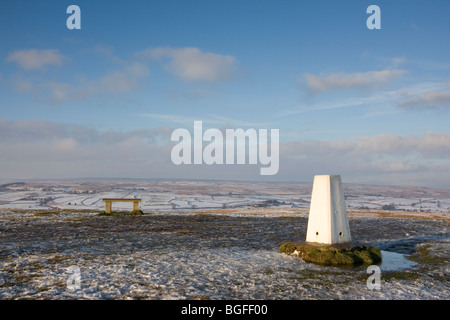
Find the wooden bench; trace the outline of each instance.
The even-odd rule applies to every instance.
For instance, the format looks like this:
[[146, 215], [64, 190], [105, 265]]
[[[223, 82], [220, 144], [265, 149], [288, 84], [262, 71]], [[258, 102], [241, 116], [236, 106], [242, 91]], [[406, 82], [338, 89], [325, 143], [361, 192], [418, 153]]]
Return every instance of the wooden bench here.
[[139, 210], [139, 204], [141, 201], [141, 199], [131, 198], [103, 198], [102, 201], [105, 202], [105, 213], [109, 213], [108, 214], [112, 212], [112, 202], [133, 202], [133, 211], [138, 210]]

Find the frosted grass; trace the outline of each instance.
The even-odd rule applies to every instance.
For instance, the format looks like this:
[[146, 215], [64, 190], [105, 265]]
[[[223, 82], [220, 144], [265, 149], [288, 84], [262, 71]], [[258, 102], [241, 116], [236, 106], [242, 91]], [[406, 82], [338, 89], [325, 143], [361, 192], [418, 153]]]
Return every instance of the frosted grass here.
[[[0, 219], [0, 299], [254, 299], [448, 299], [449, 286], [448, 265], [415, 263], [405, 259], [405, 254], [395, 253], [396, 248], [413, 251], [422, 246], [428, 246], [435, 257], [448, 258], [449, 244], [445, 221], [423, 221], [378, 218], [351, 220], [352, 235], [368, 242], [379, 243], [389, 250], [382, 266], [381, 291], [369, 290], [366, 285], [368, 275], [364, 268], [347, 269], [314, 265], [278, 252], [279, 244], [287, 239], [304, 238], [307, 219], [303, 217], [282, 218], [272, 217], [225, 217], [185, 215], [146, 215], [142, 217], [105, 218], [86, 214], [65, 214], [37, 217], [30, 214], [1, 214]], [[72, 265], [80, 267], [81, 289], [71, 291], [66, 285], [71, 274], [66, 270]], [[394, 271], [403, 273], [392, 277]]]

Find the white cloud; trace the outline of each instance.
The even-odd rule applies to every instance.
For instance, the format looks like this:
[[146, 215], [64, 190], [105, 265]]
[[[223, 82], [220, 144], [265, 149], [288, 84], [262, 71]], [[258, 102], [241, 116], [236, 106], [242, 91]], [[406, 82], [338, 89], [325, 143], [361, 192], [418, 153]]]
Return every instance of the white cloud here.
[[109, 46], [97, 45], [91, 49], [85, 50], [85, 52], [89, 53], [93, 53], [107, 59], [112, 62], [115, 63], [126, 63], [126, 61], [124, 61], [115, 55], [114, 52], [113, 47]]
[[49, 81], [34, 77], [28, 77], [21, 75], [16, 74], [10, 78], [10, 84], [14, 90], [23, 93], [30, 95], [34, 99], [40, 101], [44, 101], [51, 104], [58, 104], [66, 101], [72, 96], [75, 89], [72, 85], [65, 83], [60, 83]]
[[132, 130], [123, 132], [111, 130], [103, 131], [76, 125], [54, 123], [42, 121], [8, 121], [0, 119], [0, 148], [1, 152], [0, 157], [0, 175], [4, 177], [97, 177], [116, 176], [147, 177], [158, 174], [158, 170], [170, 170], [170, 151], [167, 150], [167, 146], [170, 141], [170, 129], [163, 127], [147, 130]]
[[[170, 159], [170, 153], [174, 144], [169, 140], [173, 129], [166, 127], [144, 130], [117, 131], [113, 130], [105, 131], [80, 126], [39, 121], [8, 121], [0, 119], [0, 163], [0, 176], [13, 178], [30, 177], [54, 178], [61, 177], [141, 177], [258, 180], [263, 178], [259, 175], [259, 166], [221, 166], [217, 165], [179, 166], [173, 165]], [[340, 174], [345, 182], [366, 183], [376, 183], [390, 185], [406, 184], [410, 185], [449, 188], [450, 164], [450, 133], [431, 132], [423, 135], [411, 136], [385, 135], [328, 141], [299, 141], [280, 144], [280, 169], [278, 174], [269, 179], [295, 181], [311, 181], [314, 174]]]
[[351, 89], [371, 89], [390, 82], [402, 76], [406, 71], [394, 69], [392, 70], [373, 71], [357, 73], [347, 73], [325, 74], [317, 75], [309, 74], [305, 74], [304, 78], [306, 81], [306, 88], [311, 93], [320, 93], [328, 91], [335, 91]]
[[49, 101], [52, 103], [56, 103], [56, 104], [64, 102], [72, 93], [74, 89], [71, 85], [64, 83], [58, 83], [48, 82], [45, 84], [50, 90], [50, 94]]
[[10, 83], [14, 89], [20, 92], [29, 94], [32, 98], [52, 104], [60, 104], [69, 101], [77, 101], [86, 99], [98, 94], [112, 94], [114, 95], [129, 92], [136, 88], [140, 85], [140, 81], [148, 76], [149, 71], [146, 66], [136, 62], [127, 64], [123, 68], [116, 71], [112, 71], [96, 79], [87, 79], [80, 77], [72, 83], [49, 81], [35, 77], [31, 77], [20, 75], [14, 75], [11, 79]]
[[[52, 104], [60, 104], [69, 101], [77, 101], [86, 99], [98, 94], [121, 94], [129, 92], [144, 85], [144, 79], [150, 76], [148, 60], [164, 61], [166, 69], [178, 78], [184, 81], [206, 81], [211, 82], [229, 79], [234, 76], [236, 71], [235, 60], [232, 56], [224, 55], [208, 52], [203, 52], [199, 49], [190, 47], [178, 49], [168, 48], [150, 48], [136, 53], [131, 60], [122, 60], [114, 55], [112, 48], [99, 46], [87, 52], [101, 55], [116, 65], [115, 70], [111, 70], [99, 77], [89, 79], [78, 73], [74, 79], [62, 81], [45, 79], [36, 75], [16, 74], [10, 76], [10, 83], [16, 91], [29, 94], [33, 99]], [[40, 69], [48, 65], [61, 65], [67, 58], [59, 54], [57, 50], [43, 50], [32, 49], [13, 52], [7, 57], [7, 61], [17, 63], [26, 70]], [[208, 91], [200, 90], [193, 91], [191, 90], [182, 97], [187, 96], [191, 99], [196, 99], [212, 94]], [[167, 94], [174, 95], [174, 91]]]
[[[73, 79], [57, 80], [50, 80], [36, 74], [18, 73], [12, 74], [9, 78], [9, 83], [13, 89], [19, 92], [28, 94], [34, 99], [52, 104], [60, 104], [69, 101], [74, 101], [83, 100], [97, 94], [120, 94], [128, 92], [140, 86], [142, 80], [149, 76], [150, 70], [145, 62], [134, 60], [122, 60], [114, 55], [112, 48], [106, 47], [98, 46], [91, 50], [85, 52], [98, 55], [107, 59], [115, 65], [113, 70], [106, 71], [104, 75], [94, 78], [89, 79], [78, 73]], [[43, 50], [33, 49], [27, 50], [20, 50], [10, 53], [6, 59], [9, 62], [15, 62], [25, 70], [38, 70], [50, 65], [58, 66], [63, 64], [68, 58], [60, 54], [58, 50], [50, 49]]]
[[417, 109], [424, 108], [422, 109], [435, 108], [450, 108], [450, 90], [445, 91], [429, 92], [420, 94], [411, 98], [405, 100], [399, 103], [400, 107], [412, 109]]
[[68, 152], [75, 150], [78, 146], [78, 144], [76, 140], [72, 138], [62, 138], [64, 139], [60, 139], [53, 141], [53, 145], [54, 149], [59, 151]]
[[18, 64], [22, 69], [27, 70], [36, 70], [41, 68], [47, 65], [54, 65], [58, 66], [62, 65], [67, 58], [60, 54], [58, 50], [50, 49], [43, 50], [33, 49], [27, 50], [20, 50], [10, 53], [6, 59], [7, 62], [14, 62]]
[[314, 140], [292, 142], [280, 145], [280, 166], [279, 177], [286, 179], [309, 179], [316, 174], [341, 174], [345, 181], [359, 183], [372, 183], [392, 185], [405, 184], [418, 186], [439, 187], [450, 187], [447, 177], [450, 175], [450, 133], [431, 132], [423, 135], [413, 136], [385, 135], [328, 141], [320, 141]]
[[125, 70], [129, 75], [142, 78], [149, 76], [150, 72], [150, 71], [147, 65], [143, 63], [134, 61], [135, 62], [128, 63], [126, 64], [125, 69]]
[[123, 68], [118, 70], [109, 72], [101, 77], [94, 79], [84, 79], [79, 82], [72, 85], [73, 89], [70, 98], [73, 100], [78, 100], [88, 98], [95, 94], [119, 94], [129, 92], [138, 87], [139, 87], [141, 81], [147, 77], [150, 73], [148, 67], [144, 64], [137, 62], [127, 62]]
[[183, 81], [213, 81], [226, 80], [231, 78], [235, 75], [236, 69], [236, 63], [235, 58], [229, 55], [224, 55], [208, 52], [204, 52], [199, 49], [194, 47], [180, 48], [176, 49], [167, 47], [161, 47], [157, 48], [149, 48], [136, 54], [137, 57], [155, 60], [170, 59], [166, 67], [168, 71]]
[[121, 72], [112, 72], [93, 82], [92, 86], [96, 87], [92, 91], [113, 93], [114, 92], [120, 92], [118, 93], [126, 92], [130, 90], [135, 87], [137, 83], [135, 78]]
[[377, 158], [381, 156], [396, 157], [419, 157], [422, 159], [446, 159], [450, 158], [450, 133], [442, 133], [431, 132], [418, 136], [409, 136], [405, 137], [397, 135], [385, 134], [368, 137], [357, 137], [353, 139], [336, 140], [328, 141], [311, 141], [293, 142], [286, 144], [287, 149], [285, 150], [287, 154], [291, 153], [318, 155], [322, 156], [327, 155], [335, 159], [344, 159], [351, 158], [369, 160]]
[[230, 56], [226, 56], [213, 53], [205, 53], [196, 48], [185, 48], [172, 51], [171, 54], [173, 60], [170, 65], [170, 70], [181, 79], [188, 81], [205, 80], [212, 81], [228, 79], [232, 76], [235, 66], [234, 67], [235, 62], [234, 58]]
[[406, 61], [406, 59], [402, 57], [393, 57], [395, 58], [391, 58], [390, 65], [391, 68], [396, 68], [405, 63]]

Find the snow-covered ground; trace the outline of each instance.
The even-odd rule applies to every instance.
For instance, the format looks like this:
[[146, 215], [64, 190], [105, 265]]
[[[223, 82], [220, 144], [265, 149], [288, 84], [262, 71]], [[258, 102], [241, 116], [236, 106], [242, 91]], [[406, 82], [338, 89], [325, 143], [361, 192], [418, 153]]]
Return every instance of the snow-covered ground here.
[[[344, 189], [349, 210], [352, 239], [379, 247], [383, 252], [380, 290], [369, 290], [367, 266], [350, 269], [320, 266], [307, 263], [298, 258], [279, 253], [279, 245], [287, 241], [300, 241], [305, 239], [311, 188], [309, 184], [188, 181], [41, 181], [0, 185], [0, 299], [308, 299], [449, 299], [449, 224], [450, 190], [347, 185]], [[107, 197], [122, 198], [141, 198], [142, 216], [101, 216], [97, 213], [105, 208], [101, 199]], [[131, 203], [114, 203], [114, 209], [131, 210]], [[383, 210], [384, 204], [395, 207], [395, 211]], [[398, 214], [376, 215], [373, 210]]]
[[[0, 299], [262, 299], [449, 299], [449, 243], [448, 221], [383, 218], [351, 218], [352, 239], [379, 246], [383, 251], [384, 260], [381, 266], [381, 290], [370, 290], [367, 286], [368, 277], [367, 266], [351, 269], [320, 266], [307, 263], [298, 258], [279, 253], [279, 244], [289, 240], [302, 240], [305, 236], [307, 219], [304, 215], [278, 216], [230, 216], [188, 213], [176, 214], [145, 214], [141, 216], [121, 216], [111, 217], [99, 216], [94, 213], [70, 213], [48, 214], [4, 211], [0, 216]], [[417, 254], [425, 249], [426, 258], [415, 262], [406, 258]]]

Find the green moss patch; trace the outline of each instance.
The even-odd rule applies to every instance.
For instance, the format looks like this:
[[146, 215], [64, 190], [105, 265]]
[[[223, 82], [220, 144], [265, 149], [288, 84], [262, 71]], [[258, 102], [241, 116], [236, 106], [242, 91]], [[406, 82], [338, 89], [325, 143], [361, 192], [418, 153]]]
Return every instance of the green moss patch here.
[[439, 250], [436, 248], [434, 248], [430, 245], [423, 245], [418, 248], [414, 254], [409, 257], [409, 260], [420, 263], [422, 263], [426, 264], [430, 266], [435, 266], [443, 264], [449, 264], [450, 260], [448, 257], [433, 255], [433, 250], [435, 253]]
[[370, 246], [358, 245], [354, 246], [342, 245], [332, 246], [334, 245], [324, 245], [308, 243], [296, 243], [288, 242], [280, 245], [280, 252], [298, 256], [306, 262], [309, 262], [324, 265], [333, 265], [337, 266], [342, 265], [375, 264], [381, 262], [382, 258], [381, 252], [378, 248]]

